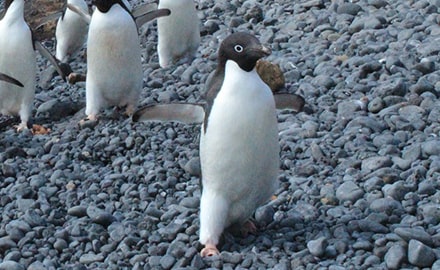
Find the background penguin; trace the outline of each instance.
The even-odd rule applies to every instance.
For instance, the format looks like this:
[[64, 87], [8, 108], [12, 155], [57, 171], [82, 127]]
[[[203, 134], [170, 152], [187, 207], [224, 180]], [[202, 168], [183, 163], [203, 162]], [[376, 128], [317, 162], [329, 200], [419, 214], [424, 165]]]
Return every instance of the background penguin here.
[[[88, 24], [80, 15], [67, 8], [62, 15], [58, 20], [55, 33], [56, 37], [56, 56], [60, 61], [65, 62], [69, 61], [72, 56], [78, 51], [80, 50], [86, 41], [87, 37], [88, 28]], [[74, 5], [78, 8], [83, 12], [87, 14], [88, 12], [88, 7], [87, 3], [83, 0], [68, 0], [67, 3]]]
[[66, 65], [61, 65], [42, 44], [35, 40], [31, 30], [24, 19], [24, 0], [7, 0], [5, 3], [5, 14], [0, 23], [0, 70], [7, 72], [7, 74], [20, 82], [23, 87], [0, 80], [0, 113], [6, 115], [20, 115], [21, 122], [17, 128], [18, 131], [26, 129], [32, 110], [35, 92], [37, 63], [36, 62], [36, 49], [53, 64], [60, 75], [65, 79], [66, 74], [71, 72], [70, 66]]
[[159, 18], [157, 22], [158, 40], [158, 51], [159, 63], [162, 68], [168, 67], [180, 60], [185, 58], [189, 61], [192, 61], [197, 51], [200, 42], [199, 19], [197, 15], [197, 11], [193, 0], [159, 0], [159, 8], [168, 8], [171, 12], [170, 16]]
[[219, 51], [218, 65], [213, 77], [207, 85], [205, 119], [202, 128], [200, 142], [200, 155], [203, 187], [200, 205], [200, 242], [205, 246], [201, 252], [201, 256], [211, 256], [219, 253], [216, 246], [224, 229], [231, 225], [240, 225], [252, 231], [257, 228], [249, 220], [255, 209], [268, 201], [275, 191], [279, 165], [279, 149], [277, 119], [274, 99], [271, 90], [261, 79], [257, 73], [255, 67], [257, 60], [270, 54], [270, 50], [260, 44], [257, 38], [247, 33], [234, 33], [226, 38], [221, 44]]
[[[97, 7], [93, 13], [89, 28], [87, 47], [86, 103], [86, 114], [88, 119], [94, 121], [97, 119], [97, 115], [102, 108], [113, 106], [127, 106], [126, 111], [128, 115], [132, 114], [137, 106], [143, 82], [143, 74], [141, 62], [141, 51], [138, 31], [133, 17], [130, 13], [128, 7], [120, 0], [93, 0], [92, 3]], [[153, 11], [156, 17], [166, 15], [162, 9]]]
[[36, 76], [36, 54], [32, 40], [32, 34], [30, 29], [24, 19], [24, 0], [6, 0], [5, 7], [6, 12], [3, 18], [0, 22], [0, 69], [6, 72], [11, 76], [20, 81], [25, 86], [22, 88], [16, 85], [4, 82], [0, 82], [0, 113], [6, 115], [20, 115], [21, 122], [17, 129], [20, 130], [27, 128], [27, 124], [31, 115], [35, 92]]

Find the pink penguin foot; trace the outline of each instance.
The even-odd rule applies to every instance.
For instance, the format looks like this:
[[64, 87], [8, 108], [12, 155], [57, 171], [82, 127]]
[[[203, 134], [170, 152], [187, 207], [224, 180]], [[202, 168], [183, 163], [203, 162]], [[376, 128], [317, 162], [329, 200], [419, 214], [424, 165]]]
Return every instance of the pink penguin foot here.
[[80, 128], [85, 128], [90, 127], [88, 128], [93, 128], [98, 124], [98, 120], [96, 116], [97, 115], [88, 115], [87, 118], [80, 120], [79, 123]]
[[211, 244], [206, 244], [204, 248], [202, 249], [200, 254], [202, 258], [203, 257], [208, 257], [215, 256], [220, 254], [219, 250], [217, 249], [215, 245]]
[[242, 226], [240, 230], [241, 233], [243, 237], [247, 237], [249, 233], [250, 234], [256, 234], [257, 232], [257, 228], [255, 224], [250, 220], [247, 220]]

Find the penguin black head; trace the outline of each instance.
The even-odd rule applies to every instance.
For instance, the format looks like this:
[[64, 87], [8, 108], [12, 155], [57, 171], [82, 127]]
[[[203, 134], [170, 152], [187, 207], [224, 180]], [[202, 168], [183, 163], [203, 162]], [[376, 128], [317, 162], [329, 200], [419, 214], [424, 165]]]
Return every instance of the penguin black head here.
[[268, 55], [271, 53], [270, 49], [262, 45], [258, 39], [254, 36], [248, 33], [242, 32], [237, 32], [227, 37], [221, 44], [219, 51], [219, 62], [221, 66], [225, 65], [227, 60], [231, 60], [237, 63], [240, 67], [242, 69], [248, 72], [254, 69], [257, 61], [261, 58]]
[[105, 13], [107, 13], [114, 4], [118, 4], [122, 7], [129, 13], [131, 14], [130, 10], [128, 8], [123, 2], [122, 0], [92, 0], [92, 4], [96, 6], [100, 12]]

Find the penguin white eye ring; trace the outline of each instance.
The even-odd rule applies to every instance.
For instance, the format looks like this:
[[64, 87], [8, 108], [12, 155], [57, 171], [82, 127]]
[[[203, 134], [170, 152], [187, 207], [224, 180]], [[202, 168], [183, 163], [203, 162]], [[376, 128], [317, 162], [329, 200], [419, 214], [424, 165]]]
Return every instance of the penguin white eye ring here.
[[243, 46], [239, 45], [235, 45], [234, 48], [235, 51], [239, 53], [243, 52]]

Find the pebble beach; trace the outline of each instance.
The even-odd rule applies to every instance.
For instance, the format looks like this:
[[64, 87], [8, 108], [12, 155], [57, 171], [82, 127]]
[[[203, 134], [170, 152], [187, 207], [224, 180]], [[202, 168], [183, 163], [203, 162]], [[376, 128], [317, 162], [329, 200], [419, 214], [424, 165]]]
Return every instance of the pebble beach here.
[[[228, 231], [223, 236], [219, 255], [203, 259], [199, 254], [202, 247], [198, 241], [200, 187], [199, 140], [200, 126], [168, 122], [134, 122], [115, 107], [103, 111], [96, 125], [81, 128], [77, 123], [85, 117], [85, 83], [69, 85], [56, 76], [51, 80], [46, 61], [38, 55], [37, 89], [34, 102], [33, 123], [43, 126], [48, 131], [34, 136], [29, 130], [17, 133], [13, 126], [19, 121], [0, 115], [0, 270], [87, 269], [317, 269], [321, 270], [366, 269], [440, 269], [440, 53], [440, 1], [332, 0], [262, 0], [203, 1], [197, 0], [201, 29], [201, 44], [193, 62], [162, 69], [158, 64], [156, 23], [152, 22], [140, 29], [140, 43], [143, 55], [144, 80], [140, 106], [157, 103], [185, 102], [192, 103], [200, 101], [208, 74], [216, 68], [217, 50], [222, 40], [234, 31], [245, 31], [256, 35], [273, 53], [265, 59], [279, 66], [285, 75], [284, 92], [300, 95], [306, 100], [304, 110], [298, 113], [286, 110], [278, 111], [280, 150], [279, 186], [272, 201], [258, 209], [254, 217], [259, 233], [244, 237]], [[84, 50], [70, 63], [75, 72], [86, 72]], [[45, 40], [44, 44], [54, 52], [54, 37]], [[134, 7], [144, 1], [129, 1]]]

